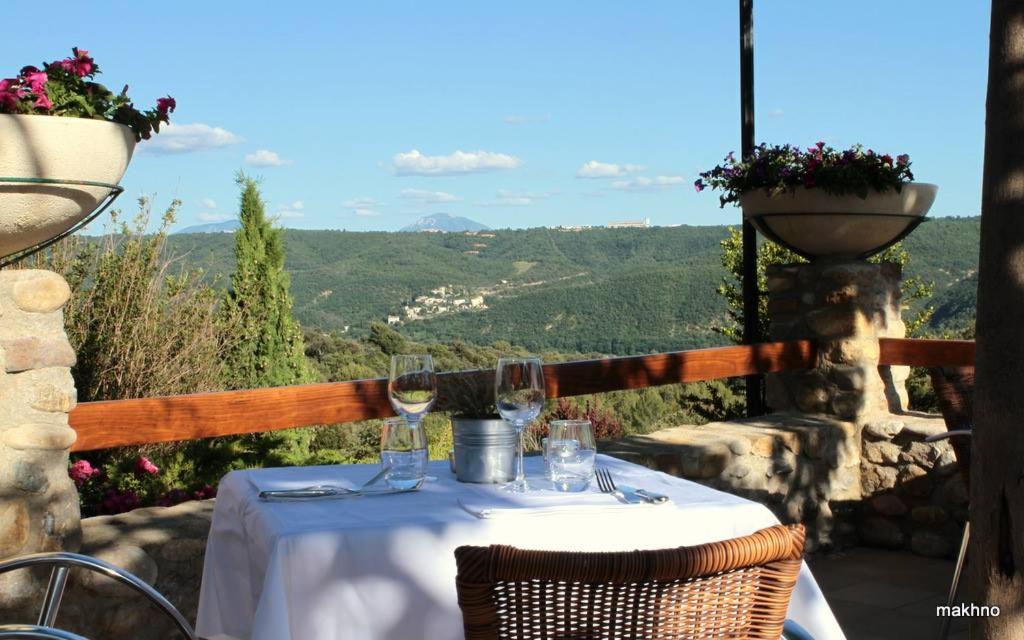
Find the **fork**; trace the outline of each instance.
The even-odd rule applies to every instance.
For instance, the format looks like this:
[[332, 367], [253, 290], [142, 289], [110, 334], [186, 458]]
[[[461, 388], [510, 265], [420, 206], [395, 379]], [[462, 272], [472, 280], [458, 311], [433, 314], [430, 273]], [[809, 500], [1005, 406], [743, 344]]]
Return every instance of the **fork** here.
[[618, 490], [610, 473], [607, 469], [597, 468], [595, 474], [598, 486], [601, 492], [613, 495], [623, 502], [629, 504], [635, 504], [641, 502], [640, 500], [631, 500], [620, 490]]

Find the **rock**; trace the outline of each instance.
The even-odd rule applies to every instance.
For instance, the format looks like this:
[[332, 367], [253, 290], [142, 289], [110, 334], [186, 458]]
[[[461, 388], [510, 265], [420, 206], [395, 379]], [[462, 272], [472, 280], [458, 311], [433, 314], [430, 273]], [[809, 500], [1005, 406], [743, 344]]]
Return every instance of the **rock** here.
[[946, 448], [940, 456], [933, 466], [933, 471], [937, 473], [941, 476], [947, 476], [951, 475], [959, 470], [958, 462], [956, 458], [955, 453], [952, 448]]
[[61, 413], [69, 413], [75, 406], [77, 402], [77, 393], [72, 375], [67, 368], [46, 368], [31, 372], [31, 406], [41, 411]]
[[839, 391], [833, 396], [831, 405], [833, 413], [841, 419], [854, 419], [864, 407], [865, 397], [863, 393], [856, 391]]
[[[138, 546], [130, 545], [119, 545], [95, 551], [92, 555], [131, 573], [150, 585], [155, 584], [158, 576], [158, 567], [156, 561]], [[88, 590], [101, 594], [119, 595], [122, 593], [114, 582], [97, 574], [91, 572], [83, 573], [79, 579], [79, 583]]]
[[21, 552], [28, 541], [29, 533], [29, 516], [26, 503], [22, 501], [4, 500], [0, 505], [0, 558], [8, 558]]
[[898, 480], [901, 484], [911, 482], [927, 475], [927, 471], [921, 467], [914, 464], [908, 464], [899, 468], [898, 476]]
[[8, 373], [51, 367], [65, 367], [69, 368], [75, 364], [77, 358], [65, 334], [56, 335], [42, 336], [33, 335], [13, 337], [0, 337], [0, 349], [4, 351], [6, 369]]
[[881, 419], [869, 422], [864, 427], [864, 434], [876, 440], [890, 440], [902, 432], [905, 426], [904, 421], [888, 418], [886, 419]]
[[911, 515], [912, 520], [920, 524], [934, 526], [944, 524], [949, 518], [947, 512], [939, 506], [929, 505], [923, 505], [912, 508]]
[[832, 367], [829, 371], [829, 377], [841, 391], [852, 391], [859, 392], [864, 390], [866, 377], [864, 368], [859, 366], [843, 365], [838, 365]]
[[869, 503], [873, 510], [882, 515], [896, 517], [907, 514], [908, 509], [904, 502], [898, 496], [891, 494], [882, 494], [874, 496], [870, 499]]
[[902, 529], [895, 523], [885, 518], [877, 517], [871, 517], [864, 520], [858, 529], [858, 534], [867, 545], [889, 548], [901, 548], [904, 543], [904, 535]]
[[874, 464], [894, 465], [899, 461], [901, 450], [897, 445], [887, 441], [879, 441], [877, 442], [865, 441], [863, 448], [863, 456], [865, 460]]
[[953, 543], [945, 537], [937, 533], [929, 531], [919, 530], [914, 532], [911, 538], [911, 548], [914, 553], [924, 556], [940, 558], [949, 556], [953, 548]]
[[13, 449], [21, 450], [36, 449], [58, 451], [69, 449], [76, 439], [76, 432], [69, 427], [47, 424], [28, 424], [13, 428], [3, 432], [2, 442]]
[[947, 430], [944, 421], [940, 418], [930, 418], [908, 417], [905, 421], [904, 427], [900, 435], [910, 440], [923, 440], [930, 436], [943, 433]]
[[49, 486], [49, 481], [43, 468], [35, 462], [18, 458], [13, 466], [13, 474], [12, 483], [15, 488], [23, 492], [35, 494], [43, 493]]
[[829, 395], [827, 388], [824, 385], [824, 381], [822, 378], [822, 384], [809, 384], [806, 377], [805, 377], [798, 382], [794, 394], [796, 404], [800, 411], [807, 413], [824, 413], [828, 407]]
[[862, 490], [865, 495], [870, 495], [891, 489], [896, 485], [897, 479], [897, 470], [891, 467], [871, 466], [866, 469], [862, 467]]
[[71, 290], [66, 281], [57, 273], [39, 270], [33, 272], [33, 277], [15, 282], [11, 291], [11, 296], [16, 306], [23, 311], [35, 313], [51, 313], [60, 310], [71, 296]]
[[909, 446], [903, 449], [899, 456], [900, 461], [915, 464], [922, 467], [930, 468], [940, 455], [939, 449], [937, 445], [923, 442], [911, 442]]
[[742, 479], [749, 475], [750, 471], [749, 465], [742, 463], [744, 462], [737, 461], [729, 468], [728, 475], [737, 479]]
[[751, 450], [752, 446], [749, 439], [745, 438], [736, 438], [729, 441], [729, 447], [732, 452], [733, 453], [738, 456], [743, 456], [748, 454]]
[[849, 305], [835, 305], [810, 311], [806, 316], [806, 321], [810, 329], [819, 336], [827, 338], [843, 338], [868, 333], [870, 329], [870, 324], [861, 310]]
[[879, 341], [872, 336], [862, 339], [847, 339], [831, 341], [819, 347], [827, 360], [837, 364], [854, 364], [877, 363], [879, 358]]
[[957, 506], [966, 505], [969, 501], [969, 495], [962, 479], [959, 475], [953, 475], [946, 480], [941, 489], [941, 495], [946, 504]]

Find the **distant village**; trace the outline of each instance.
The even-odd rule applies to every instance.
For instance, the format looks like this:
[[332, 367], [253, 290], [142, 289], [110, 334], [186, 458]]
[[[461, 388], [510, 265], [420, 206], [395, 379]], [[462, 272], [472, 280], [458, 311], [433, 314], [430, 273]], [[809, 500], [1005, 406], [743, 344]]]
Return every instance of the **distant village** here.
[[420, 295], [415, 297], [412, 304], [404, 305], [401, 315], [387, 315], [387, 325], [396, 325], [406, 322], [424, 319], [450, 312], [466, 310], [483, 310], [487, 308], [484, 295], [472, 292], [464, 288], [448, 285], [438, 287], [431, 290], [428, 295]]

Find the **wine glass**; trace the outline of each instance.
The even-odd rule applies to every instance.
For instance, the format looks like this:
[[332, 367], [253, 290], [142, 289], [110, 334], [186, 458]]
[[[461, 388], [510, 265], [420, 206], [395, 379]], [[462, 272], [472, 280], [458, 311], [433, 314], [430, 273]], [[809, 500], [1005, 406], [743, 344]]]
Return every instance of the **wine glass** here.
[[495, 382], [495, 396], [497, 409], [503, 419], [513, 424], [518, 436], [518, 450], [515, 480], [502, 487], [509, 492], [522, 493], [530, 490], [525, 476], [523, 459], [524, 441], [524, 432], [526, 425], [537, 417], [543, 408], [545, 393], [542, 365], [540, 358], [504, 357], [498, 361]]
[[435, 401], [437, 384], [431, 355], [392, 355], [388, 388], [389, 401], [396, 413], [407, 420], [413, 428], [418, 428]]

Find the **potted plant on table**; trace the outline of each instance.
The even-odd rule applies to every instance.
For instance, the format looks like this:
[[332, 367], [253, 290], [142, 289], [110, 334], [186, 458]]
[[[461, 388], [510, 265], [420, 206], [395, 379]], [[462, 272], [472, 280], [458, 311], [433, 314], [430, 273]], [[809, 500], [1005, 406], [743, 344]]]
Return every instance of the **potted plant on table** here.
[[494, 370], [481, 370], [470, 372], [463, 372], [455, 376], [443, 376], [438, 378], [438, 408], [451, 412], [451, 421], [454, 448], [450, 456], [453, 471], [460, 481], [480, 483], [504, 483], [512, 480], [515, 475], [515, 461], [518, 439], [514, 426], [502, 419], [498, 414], [495, 403]]
[[806, 150], [790, 145], [759, 145], [748, 158], [738, 159], [731, 152], [722, 164], [702, 173], [695, 183], [697, 192], [708, 188], [721, 190], [720, 204], [737, 203], [742, 207], [744, 219], [748, 219], [768, 238], [809, 259], [825, 257], [847, 258], [871, 256], [899, 241], [918, 225], [935, 200], [937, 185], [915, 183], [908, 155], [889, 156], [857, 145], [841, 152], [821, 142]]
[[94, 80], [101, 71], [87, 51], [75, 48], [72, 56], [36, 67], [26, 65], [14, 78], [0, 79], [0, 256], [7, 256], [62, 234], [84, 219], [109, 197], [125, 173], [137, 142], [152, 137], [177, 106], [170, 96], [160, 98], [152, 109], [139, 111], [127, 94], [127, 86], [116, 94]]

